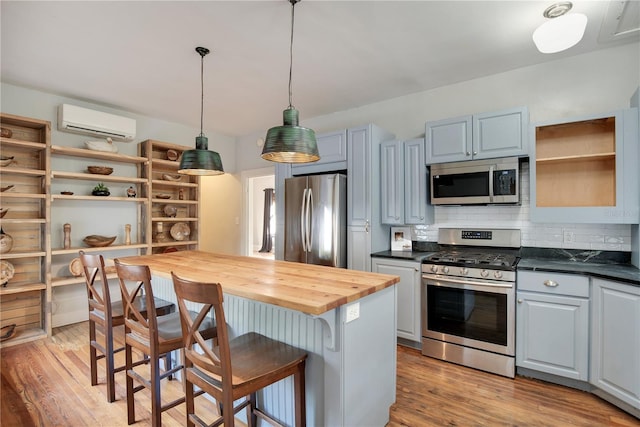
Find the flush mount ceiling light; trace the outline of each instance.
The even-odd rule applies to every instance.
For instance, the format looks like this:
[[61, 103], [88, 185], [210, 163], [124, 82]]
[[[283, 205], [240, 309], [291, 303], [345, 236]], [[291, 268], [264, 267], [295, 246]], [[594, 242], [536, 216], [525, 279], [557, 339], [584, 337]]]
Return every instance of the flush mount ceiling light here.
[[543, 16], [549, 20], [545, 22], [536, 29], [533, 34], [533, 41], [540, 52], [545, 53], [556, 53], [567, 49], [577, 44], [583, 38], [587, 23], [587, 17], [583, 14], [578, 13], [566, 14], [572, 7], [572, 2], [560, 2], [549, 7], [544, 11]]
[[299, 0], [287, 0], [292, 4], [291, 11], [290, 64], [289, 75], [289, 107], [283, 111], [283, 125], [269, 129], [266, 136], [261, 156], [263, 159], [276, 162], [291, 163], [305, 163], [314, 162], [320, 159], [316, 141], [315, 132], [311, 129], [299, 126], [299, 111], [292, 106], [292, 70], [293, 56], [294, 12], [295, 5]]
[[203, 101], [204, 97], [203, 80], [203, 66], [204, 56], [210, 52], [209, 49], [202, 47], [196, 47], [196, 51], [201, 57], [201, 105], [200, 128], [200, 135], [196, 137], [196, 149], [183, 152], [178, 172], [182, 174], [193, 175], [219, 175], [224, 173], [220, 156], [217, 152], [208, 150], [208, 139], [203, 133]]

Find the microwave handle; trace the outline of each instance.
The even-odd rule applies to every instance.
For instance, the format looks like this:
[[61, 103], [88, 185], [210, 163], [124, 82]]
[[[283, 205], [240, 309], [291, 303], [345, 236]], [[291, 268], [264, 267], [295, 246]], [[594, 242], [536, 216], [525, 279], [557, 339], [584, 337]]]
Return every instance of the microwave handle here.
[[495, 165], [491, 165], [489, 168], [489, 194], [490, 202], [494, 202], [494, 175]]

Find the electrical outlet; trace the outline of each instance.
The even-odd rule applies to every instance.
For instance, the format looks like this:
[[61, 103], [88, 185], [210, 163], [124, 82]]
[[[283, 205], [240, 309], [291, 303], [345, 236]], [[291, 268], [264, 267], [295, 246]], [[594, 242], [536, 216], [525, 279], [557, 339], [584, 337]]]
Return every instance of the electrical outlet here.
[[568, 243], [575, 242], [575, 233], [571, 231], [564, 231], [563, 239], [564, 243]]
[[346, 323], [348, 323], [359, 318], [360, 307], [360, 303], [356, 301], [356, 303], [351, 304], [346, 307]]

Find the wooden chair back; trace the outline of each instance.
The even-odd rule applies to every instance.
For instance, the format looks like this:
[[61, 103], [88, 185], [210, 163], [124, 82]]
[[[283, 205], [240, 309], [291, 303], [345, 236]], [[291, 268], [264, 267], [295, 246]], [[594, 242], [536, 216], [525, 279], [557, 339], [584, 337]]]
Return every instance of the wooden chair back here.
[[[232, 372], [228, 333], [223, 306], [223, 293], [220, 283], [204, 283], [191, 281], [178, 277], [172, 271], [172, 277], [182, 323], [186, 361], [185, 366], [189, 367], [194, 366], [220, 380], [222, 384], [222, 390], [232, 390]], [[213, 310], [217, 331], [217, 354], [212, 350], [215, 344], [214, 339], [208, 342], [199, 330], [202, 322], [206, 320], [211, 310]], [[187, 307], [187, 302], [195, 303], [202, 306], [193, 319]]]
[[[124, 313], [125, 328], [135, 334], [146, 339], [151, 343], [158, 343], [158, 328], [155, 303], [151, 283], [151, 273], [149, 267], [145, 265], [124, 265], [116, 258], [115, 265], [121, 290]], [[144, 295], [144, 299], [146, 308], [145, 313], [141, 312], [140, 306], [135, 303], [135, 298]]]
[[[88, 254], [80, 250], [79, 255], [83, 268], [88, 298], [89, 312], [95, 310], [104, 313], [104, 319], [112, 319], [111, 300], [109, 286], [106, 273], [104, 260], [102, 255], [92, 254]], [[99, 286], [97, 282], [100, 282]]]

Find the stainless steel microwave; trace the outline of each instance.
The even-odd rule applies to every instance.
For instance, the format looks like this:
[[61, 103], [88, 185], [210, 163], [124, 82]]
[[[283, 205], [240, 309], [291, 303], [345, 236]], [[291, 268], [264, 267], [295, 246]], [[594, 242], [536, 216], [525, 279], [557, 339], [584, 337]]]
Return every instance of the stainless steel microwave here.
[[519, 171], [519, 161], [517, 157], [510, 158], [504, 158], [436, 164], [430, 166], [430, 175], [431, 204], [436, 205], [493, 204], [520, 204]]

